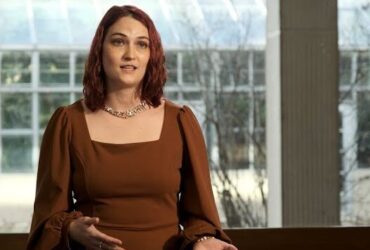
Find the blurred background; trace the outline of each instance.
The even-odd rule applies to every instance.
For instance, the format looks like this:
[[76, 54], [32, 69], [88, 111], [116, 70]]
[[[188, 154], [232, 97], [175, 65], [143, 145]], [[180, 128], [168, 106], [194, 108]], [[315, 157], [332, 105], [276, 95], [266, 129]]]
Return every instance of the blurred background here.
[[[266, 122], [265, 89], [266, 4], [265, 0], [142, 0], [138, 1], [68, 0], [0, 0], [0, 232], [28, 232], [33, 208], [39, 148], [44, 130], [51, 115], [58, 106], [67, 105], [81, 98], [84, 65], [91, 41], [98, 23], [105, 12], [113, 5], [137, 5], [151, 16], [160, 33], [166, 54], [166, 62], [169, 74], [164, 96], [178, 103], [190, 105], [201, 123], [208, 148], [214, 192], [222, 223], [225, 228], [267, 227], [267, 203], [268, 199], [265, 132]], [[338, 19], [340, 59], [339, 86], [340, 96], [338, 109], [341, 127], [339, 131], [341, 146], [338, 150], [341, 156], [340, 185], [341, 225], [370, 225], [370, 219], [370, 114], [370, 6], [370, 0], [338, 0]]]

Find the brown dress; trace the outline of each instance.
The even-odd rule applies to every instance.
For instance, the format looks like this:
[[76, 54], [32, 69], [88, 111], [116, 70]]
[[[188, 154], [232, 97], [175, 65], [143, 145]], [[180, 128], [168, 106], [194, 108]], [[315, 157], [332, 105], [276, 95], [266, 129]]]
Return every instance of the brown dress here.
[[100, 217], [100, 221], [97, 227], [101, 231], [121, 240], [126, 250], [165, 250], [192, 249], [192, 243], [202, 235], [212, 235], [230, 243], [229, 239], [222, 231], [211, 188], [206, 148], [200, 127], [193, 113], [187, 106], [179, 107], [167, 100], [165, 104], [165, 114], [160, 139], [153, 141], [121, 144], [105, 143], [91, 140], [88, 130], [81, 99], [68, 106], [59, 107], [52, 116], [46, 128], [41, 146], [37, 178], [37, 185], [31, 229], [26, 249], [84, 249], [75, 242], [68, 243], [67, 228], [72, 219], [82, 216]]

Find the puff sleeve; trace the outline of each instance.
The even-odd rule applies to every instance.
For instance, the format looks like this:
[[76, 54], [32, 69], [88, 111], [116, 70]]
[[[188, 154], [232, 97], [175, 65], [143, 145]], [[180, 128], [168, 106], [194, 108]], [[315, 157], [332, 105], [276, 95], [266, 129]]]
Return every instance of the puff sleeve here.
[[183, 241], [180, 249], [192, 249], [193, 243], [199, 238], [204, 235], [209, 235], [230, 243], [229, 237], [222, 231], [220, 222], [212, 191], [206, 146], [200, 126], [195, 116], [189, 107], [185, 106], [180, 109], [179, 118], [184, 140], [184, 151], [182, 171], [181, 192], [179, 207], [180, 224], [183, 226]]
[[81, 212], [73, 211], [72, 191], [70, 183], [71, 175], [70, 152], [69, 143], [71, 140], [71, 127], [68, 118], [66, 107], [59, 107], [53, 114], [49, 121], [43, 136], [41, 145], [37, 176], [36, 193], [34, 204], [34, 209], [29, 237], [27, 244], [27, 249], [31, 250], [69, 249], [67, 230], [70, 222], [75, 218], [82, 216]]

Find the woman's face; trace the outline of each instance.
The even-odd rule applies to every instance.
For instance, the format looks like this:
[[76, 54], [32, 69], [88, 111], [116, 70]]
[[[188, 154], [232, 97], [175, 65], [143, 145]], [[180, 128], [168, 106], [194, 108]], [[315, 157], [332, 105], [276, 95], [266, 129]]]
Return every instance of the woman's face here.
[[150, 57], [149, 39], [148, 30], [142, 23], [131, 17], [122, 17], [115, 22], [108, 30], [103, 43], [103, 49], [102, 56], [103, 66], [107, 83], [109, 88], [132, 87], [138, 87], [145, 74], [148, 61]]

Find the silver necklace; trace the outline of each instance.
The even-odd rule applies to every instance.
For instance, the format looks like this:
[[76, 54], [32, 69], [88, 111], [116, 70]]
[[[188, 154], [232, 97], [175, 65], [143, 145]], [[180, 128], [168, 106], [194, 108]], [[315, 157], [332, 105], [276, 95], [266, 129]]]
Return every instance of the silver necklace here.
[[109, 113], [110, 114], [120, 118], [126, 119], [130, 118], [143, 111], [147, 109], [147, 106], [145, 101], [143, 101], [138, 105], [125, 111], [116, 111], [114, 110], [110, 107], [106, 105], [104, 105], [103, 110]]

